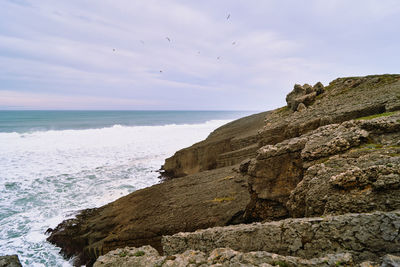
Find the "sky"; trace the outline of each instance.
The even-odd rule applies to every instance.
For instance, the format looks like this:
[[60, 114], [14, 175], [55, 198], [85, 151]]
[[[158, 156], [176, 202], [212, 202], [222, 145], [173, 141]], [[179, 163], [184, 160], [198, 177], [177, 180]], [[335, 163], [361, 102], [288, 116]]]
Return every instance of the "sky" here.
[[285, 97], [292, 89], [294, 84], [314, 84], [319, 81], [326, 85], [337, 77], [360, 76], [372, 74], [399, 73], [400, 67], [400, 1], [395, 0], [158, 0], [0, 0], [0, 110], [56, 109], [103, 110], [244, 110], [265, 111], [285, 105]]

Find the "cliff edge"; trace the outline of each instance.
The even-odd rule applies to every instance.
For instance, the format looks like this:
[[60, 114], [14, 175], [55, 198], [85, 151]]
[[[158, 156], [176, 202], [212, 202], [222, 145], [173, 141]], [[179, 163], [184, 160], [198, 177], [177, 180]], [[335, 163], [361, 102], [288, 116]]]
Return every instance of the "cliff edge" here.
[[[198, 229], [261, 221], [277, 226], [280, 244], [289, 244], [293, 234], [299, 237], [295, 249], [288, 245], [273, 248], [268, 246], [266, 239], [260, 241], [260, 246], [251, 248], [233, 235], [236, 245], [216, 239], [217, 245], [213, 245], [213, 230], [197, 236], [192, 240], [179, 241], [180, 250], [193, 249], [209, 253], [212, 249], [226, 246], [239, 251], [240, 257], [254, 249], [270, 253], [277, 253], [287, 256], [300, 257], [297, 262], [306, 262], [313, 257], [325, 257], [318, 252], [319, 245], [311, 245], [315, 236], [326, 234], [327, 241], [332, 235], [346, 242], [346, 233], [354, 233], [360, 242], [338, 245], [339, 252], [353, 255], [351, 259], [344, 254], [332, 255], [359, 264], [361, 260], [383, 261], [371, 256], [374, 251], [373, 244], [362, 238], [364, 232], [376, 232], [376, 240], [390, 240], [375, 243], [383, 245], [378, 255], [383, 257], [385, 252], [400, 256], [398, 213], [400, 209], [400, 105], [400, 75], [372, 75], [374, 76], [341, 78], [334, 80], [326, 87], [319, 83], [313, 85], [296, 85], [286, 98], [287, 106], [275, 110], [254, 115], [232, 122], [216, 130], [205, 140], [178, 152], [166, 161], [163, 168], [172, 179], [145, 189], [134, 192], [114, 202], [100, 208], [82, 211], [75, 219], [66, 220], [54, 229], [50, 229], [49, 241], [62, 248], [62, 253], [67, 257], [77, 256], [76, 264], [92, 265], [98, 257], [118, 248], [151, 245], [161, 253], [170, 253], [162, 238], [181, 232], [192, 232]], [[360, 228], [356, 220], [367, 221], [378, 216], [384, 226], [389, 224], [395, 236], [377, 233], [378, 223], [367, 223], [367, 228]], [[294, 225], [287, 220], [294, 220], [304, 226], [282, 232], [282, 225]], [[334, 230], [337, 220], [350, 227], [344, 233]], [[228, 235], [234, 228], [220, 229], [222, 235]], [[211, 245], [206, 249], [191, 246], [195, 244], [207, 244]], [[329, 223], [316, 217], [334, 218]], [[247, 233], [254, 232], [256, 228], [249, 227]], [[361, 256], [358, 251], [372, 251]], [[264, 236], [274, 235], [272, 230]], [[254, 239], [250, 237], [251, 243], [256, 244]]]

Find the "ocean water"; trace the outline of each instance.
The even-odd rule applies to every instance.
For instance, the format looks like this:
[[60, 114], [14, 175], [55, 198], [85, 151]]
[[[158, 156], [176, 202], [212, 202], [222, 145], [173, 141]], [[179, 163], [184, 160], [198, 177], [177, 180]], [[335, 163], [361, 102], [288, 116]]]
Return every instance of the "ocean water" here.
[[250, 112], [214, 111], [0, 111], [0, 255], [18, 254], [23, 266], [71, 266], [71, 262], [63, 259], [59, 254], [59, 249], [47, 242], [45, 232], [49, 227], [53, 228], [64, 219], [72, 217], [81, 209], [98, 207], [136, 190], [150, 186], [160, 181], [158, 170], [166, 158], [172, 155], [177, 150], [206, 138], [211, 131], [234, 119], [250, 114]]

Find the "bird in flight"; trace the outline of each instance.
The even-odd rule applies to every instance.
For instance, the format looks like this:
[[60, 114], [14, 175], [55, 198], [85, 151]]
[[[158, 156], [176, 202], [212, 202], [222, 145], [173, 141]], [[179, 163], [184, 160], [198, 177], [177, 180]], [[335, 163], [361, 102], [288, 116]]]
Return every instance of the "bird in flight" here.
[[236, 43], [237, 42], [232, 42], [232, 45], [235, 45]]
[[220, 58], [220, 56], [218, 56], [217, 59], [218, 61]]
[[160, 70], [160, 74], [161, 73], [164, 71]]
[[115, 49], [112, 50], [115, 52]]
[[229, 19], [231, 15], [229, 13], [226, 19], [228, 20]]
[[170, 38], [168, 37], [165, 38], [170, 42], [171, 42]]

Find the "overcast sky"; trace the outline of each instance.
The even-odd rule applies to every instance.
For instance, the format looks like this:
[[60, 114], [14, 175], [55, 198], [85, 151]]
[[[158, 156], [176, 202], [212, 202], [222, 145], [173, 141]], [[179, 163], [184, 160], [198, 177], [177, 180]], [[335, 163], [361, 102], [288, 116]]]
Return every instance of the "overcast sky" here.
[[76, 109], [247, 110], [266, 110], [285, 105], [285, 97], [295, 83], [314, 83], [320, 81], [326, 84], [337, 77], [400, 72], [400, 0], [178, 0], [0, 0], [0, 109]]

